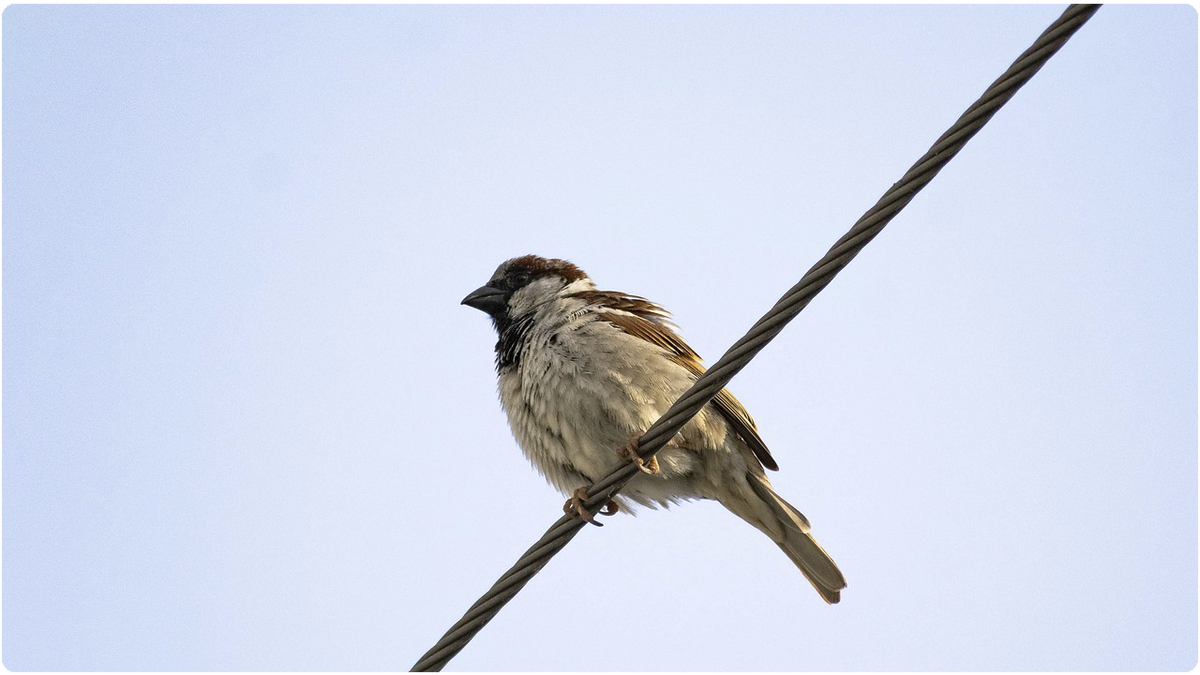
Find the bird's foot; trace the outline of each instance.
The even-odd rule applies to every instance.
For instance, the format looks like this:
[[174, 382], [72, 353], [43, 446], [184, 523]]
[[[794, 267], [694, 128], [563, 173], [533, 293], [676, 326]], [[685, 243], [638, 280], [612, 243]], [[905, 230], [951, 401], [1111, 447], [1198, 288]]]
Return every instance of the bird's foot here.
[[639, 471], [648, 475], [653, 475], [659, 473], [659, 466], [656, 457], [652, 457], [647, 461], [642, 460], [638, 453], [638, 440], [639, 436], [634, 436], [624, 445], [619, 448], [617, 452], [619, 458], [623, 461], [632, 463], [637, 467]]
[[[565, 514], [576, 516], [588, 523], [598, 526], [604, 526], [595, 520], [595, 515], [586, 508], [587, 487], [579, 487], [565, 503], [563, 509]], [[606, 516], [614, 515], [620, 510], [615, 501], [610, 500], [596, 513]]]

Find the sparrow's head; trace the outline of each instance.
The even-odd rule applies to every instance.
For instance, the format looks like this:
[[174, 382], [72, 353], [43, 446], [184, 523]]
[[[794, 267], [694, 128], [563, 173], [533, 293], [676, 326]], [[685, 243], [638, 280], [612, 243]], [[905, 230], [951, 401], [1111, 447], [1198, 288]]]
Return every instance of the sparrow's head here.
[[565, 260], [544, 258], [533, 255], [526, 255], [508, 260], [499, 266], [487, 284], [475, 290], [462, 300], [462, 304], [481, 310], [489, 314], [499, 330], [510, 322], [528, 314], [543, 304], [557, 298], [569, 284], [588, 279], [587, 275], [575, 265]]

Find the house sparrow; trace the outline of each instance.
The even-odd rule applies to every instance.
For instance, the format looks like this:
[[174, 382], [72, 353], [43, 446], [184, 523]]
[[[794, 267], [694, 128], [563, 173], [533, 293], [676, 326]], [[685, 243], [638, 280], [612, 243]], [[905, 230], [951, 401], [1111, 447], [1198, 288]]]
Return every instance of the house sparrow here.
[[697, 354], [678, 336], [664, 309], [641, 297], [599, 289], [583, 271], [569, 261], [526, 255], [503, 262], [486, 284], [468, 295], [461, 303], [488, 313], [500, 338], [495, 346], [500, 399], [516, 439], [531, 461], [557, 489], [570, 496], [579, 517], [592, 521], [581, 502], [584, 488], [616, 468], [619, 458], [637, 463], [641, 469], [609, 506], [611, 514], [631, 501], [653, 507], [694, 499], [714, 499], [771, 538], [803, 573], [827, 603], [836, 603], [846, 583], [836, 564], [812, 537], [808, 519], [773, 491], [763, 469], [778, 469], [747, 411], [728, 391], [722, 390], [652, 459], [642, 463], [633, 443], [705, 371]]

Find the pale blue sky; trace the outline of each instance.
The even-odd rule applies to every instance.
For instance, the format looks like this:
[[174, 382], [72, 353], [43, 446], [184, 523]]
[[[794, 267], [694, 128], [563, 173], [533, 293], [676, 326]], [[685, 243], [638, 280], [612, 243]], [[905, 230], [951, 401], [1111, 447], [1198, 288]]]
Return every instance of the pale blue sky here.
[[[408, 668], [560, 513], [561, 501], [516, 449], [496, 400], [489, 321], [458, 303], [505, 258], [530, 252], [574, 260], [604, 287], [650, 296], [673, 311], [686, 339], [711, 362], [801, 276], [1061, 11], [1064, 6], [216, 6], [13, 6], [3, 12], [3, 665], [13, 670], [395, 670]], [[618, 517], [582, 533], [449, 665], [451, 670], [1182, 670], [1197, 663], [1197, 13], [1190, 6], [1106, 6], [887, 229], [733, 384], [780, 463], [775, 488], [804, 512], [850, 582], [840, 606], [826, 606], [772, 543], [712, 503]]]

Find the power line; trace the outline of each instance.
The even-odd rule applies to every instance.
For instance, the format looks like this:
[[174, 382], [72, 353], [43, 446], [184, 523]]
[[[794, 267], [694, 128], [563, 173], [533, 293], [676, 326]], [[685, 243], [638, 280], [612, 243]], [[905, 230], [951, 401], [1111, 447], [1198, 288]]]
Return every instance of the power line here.
[[[737, 342], [681, 396], [639, 440], [639, 454], [645, 461], [654, 455], [835, 277], [882, 229], [926, 185], [991, 118], [1101, 6], [1097, 5], [1071, 5], [984, 93], [833, 247]], [[576, 516], [563, 516], [520, 558], [412, 668], [413, 672], [441, 670], [541, 568], [581, 530], [585, 523]], [[587, 489], [586, 508], [592, 513], [609, 501], [639, 470], [626, 462]]]

